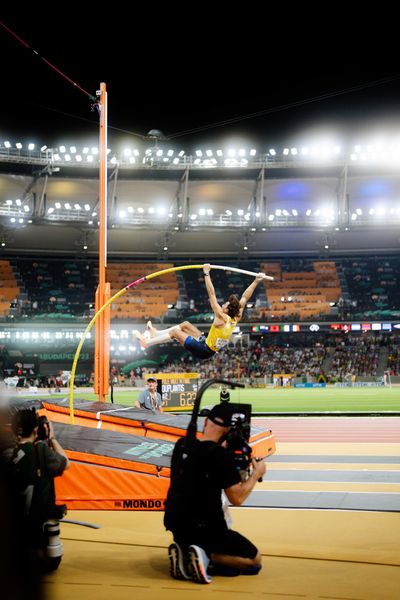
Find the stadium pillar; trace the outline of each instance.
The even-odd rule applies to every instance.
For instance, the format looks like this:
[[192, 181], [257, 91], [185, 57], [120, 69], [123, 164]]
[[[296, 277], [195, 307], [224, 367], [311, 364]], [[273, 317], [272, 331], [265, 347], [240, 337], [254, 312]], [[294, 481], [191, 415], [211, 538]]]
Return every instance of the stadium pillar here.
[[[109, 390], [109, 340], [110, 318], [110, 309], [109, 305], [100, 315], [96, 322], [95, 331], [95, 364], [94, 391], [99, 397], [99, 401], [103, 402]], [[96, 292], [96, 312], [103, 306], [110, 297], [110, 283], [105, 283], [105, 293], [102, 293], [99, 285]]]
[[[99, 152], [100, 163], [99, 178], [99, 284], [96, 293], [96, 312], [100, 309], [110, 297], [110, 284], [106, 282], [107, 250], [107, 96], [105, 83], [100, 83], [100, 90], [97, 94], [99, 98], [100, 127]], [[104, 402], [109, 389], [109, 341], [110, 319], [110, 310], [108, 306], [100, 315], [96, 322], [95, 337], [95, 366], [94, 391], [99, 396], [99, 401]]]

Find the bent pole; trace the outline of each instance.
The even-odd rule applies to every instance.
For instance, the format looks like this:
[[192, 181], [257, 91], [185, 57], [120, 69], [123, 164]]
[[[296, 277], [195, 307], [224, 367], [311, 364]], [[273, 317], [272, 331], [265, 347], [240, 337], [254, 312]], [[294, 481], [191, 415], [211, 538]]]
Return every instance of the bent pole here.
[[[108, 299], [105, 303], [97, 312], [91, 320], [85, 330], [78, 345], [74, 356], [69, 387], [70, 424], [74, 424], [74, 413], [73, 400], [75, 375], [79, 356], [85, 340], [97, 319], [108, 306], [130, 289], [144, 282], [163, 275], [173, 272], [195, 269], [203, 269], [204, 263], [200, 264], [179, 266], [158, 271], [142, 277], [130, 283]], [[238, 268], [215, 265], [210, 265], [212, 269], [235, 272], [255, 277], [259, 274], [257, 273]], [[274, 280], [272, 276], [264, 275], [267, 280]]]

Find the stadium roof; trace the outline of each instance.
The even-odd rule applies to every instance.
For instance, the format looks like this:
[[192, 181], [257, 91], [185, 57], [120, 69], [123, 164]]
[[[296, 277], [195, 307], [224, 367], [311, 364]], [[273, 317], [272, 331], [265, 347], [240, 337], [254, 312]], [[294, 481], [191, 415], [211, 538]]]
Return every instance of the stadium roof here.
[[[396, 150], [389, 161], [387, 153], [360, 153], [357, 159], [336, 155], [324, 156], [293, 152], [293, 148], [286, 152], [247, 155], [245, 164], [237, 149], [224, 164], [225, 157], [216, 155], [220, 163], [211, 167], [207, 162], [207, 153], [202, 154], [200, 162], [193, 157], [181, 156], [179, 162], [148, 162], [146, 151], [139, 163], [109, 162], [108, 204], [108, 250], [110, 255], [143, 259], [229, 256], [235, 258], [296, 254], [318, 256], [373, 252], [397, 252], [399, 248], [400, 200], [400, 180]], [[61, 254], [96, 255], [98, 226], [98, 173], [96, 153], [90, 166], [76, 162], [77, 149], [28, 150], [26, 145], [7, 147], [0, 140], [0, 242], [4, 254]]]

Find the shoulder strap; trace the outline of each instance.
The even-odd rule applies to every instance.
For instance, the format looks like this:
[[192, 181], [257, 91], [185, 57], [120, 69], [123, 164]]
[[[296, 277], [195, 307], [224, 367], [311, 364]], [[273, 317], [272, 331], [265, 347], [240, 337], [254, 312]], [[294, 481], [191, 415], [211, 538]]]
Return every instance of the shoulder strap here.
[[55, 504], [55, 497], [54, 478], [49, 475], [44, 457], [44, 442], [39, 442], [34, 444], [35, 454], [35, 488], [38, 498], [43, 505], [43, 507], [48, 507]]
[[35, 473], [37, 478], [40, 478], [42, 474], [41, 471], [41, 466], [39, 450], [38, 444], [34, 444], [34, 448], [35, 452], [34, 451], [35, 465]]

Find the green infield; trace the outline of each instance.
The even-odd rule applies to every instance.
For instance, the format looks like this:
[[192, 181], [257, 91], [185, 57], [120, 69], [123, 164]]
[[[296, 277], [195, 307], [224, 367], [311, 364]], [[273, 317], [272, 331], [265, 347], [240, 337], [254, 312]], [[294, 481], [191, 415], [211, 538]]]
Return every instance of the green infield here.
[[[291, 388], [285, 389], [251, 388], [230, 390], [231, 402], [251, 403], [253, 412], [334, 412], [340, 411], [347, 412], [361, 412], [400, 411], [400, 387], [360, 388], [342, 388], [329, 387], [325, 388]], [[114, 404], [133, 405], [140, 392], [139, 388], [125, 391], [114, 391]], [[208, 388], [203, 395], [201, 405], [202, 407], [215, 404], [219, 401], [219, 388]], [[74, 398], [94, 400], [98, 398], [92, 393], [80, 393], [79, 388], [74, 391]], [[48, 398], [59, 398], [64, 397], [68, 394], [68, 390], [63, 390], [59, 393], [50, 394]], [[106, 402], [110, 402], [109, 395]], [[39, 394], [35, 397], [44, 397]]]

